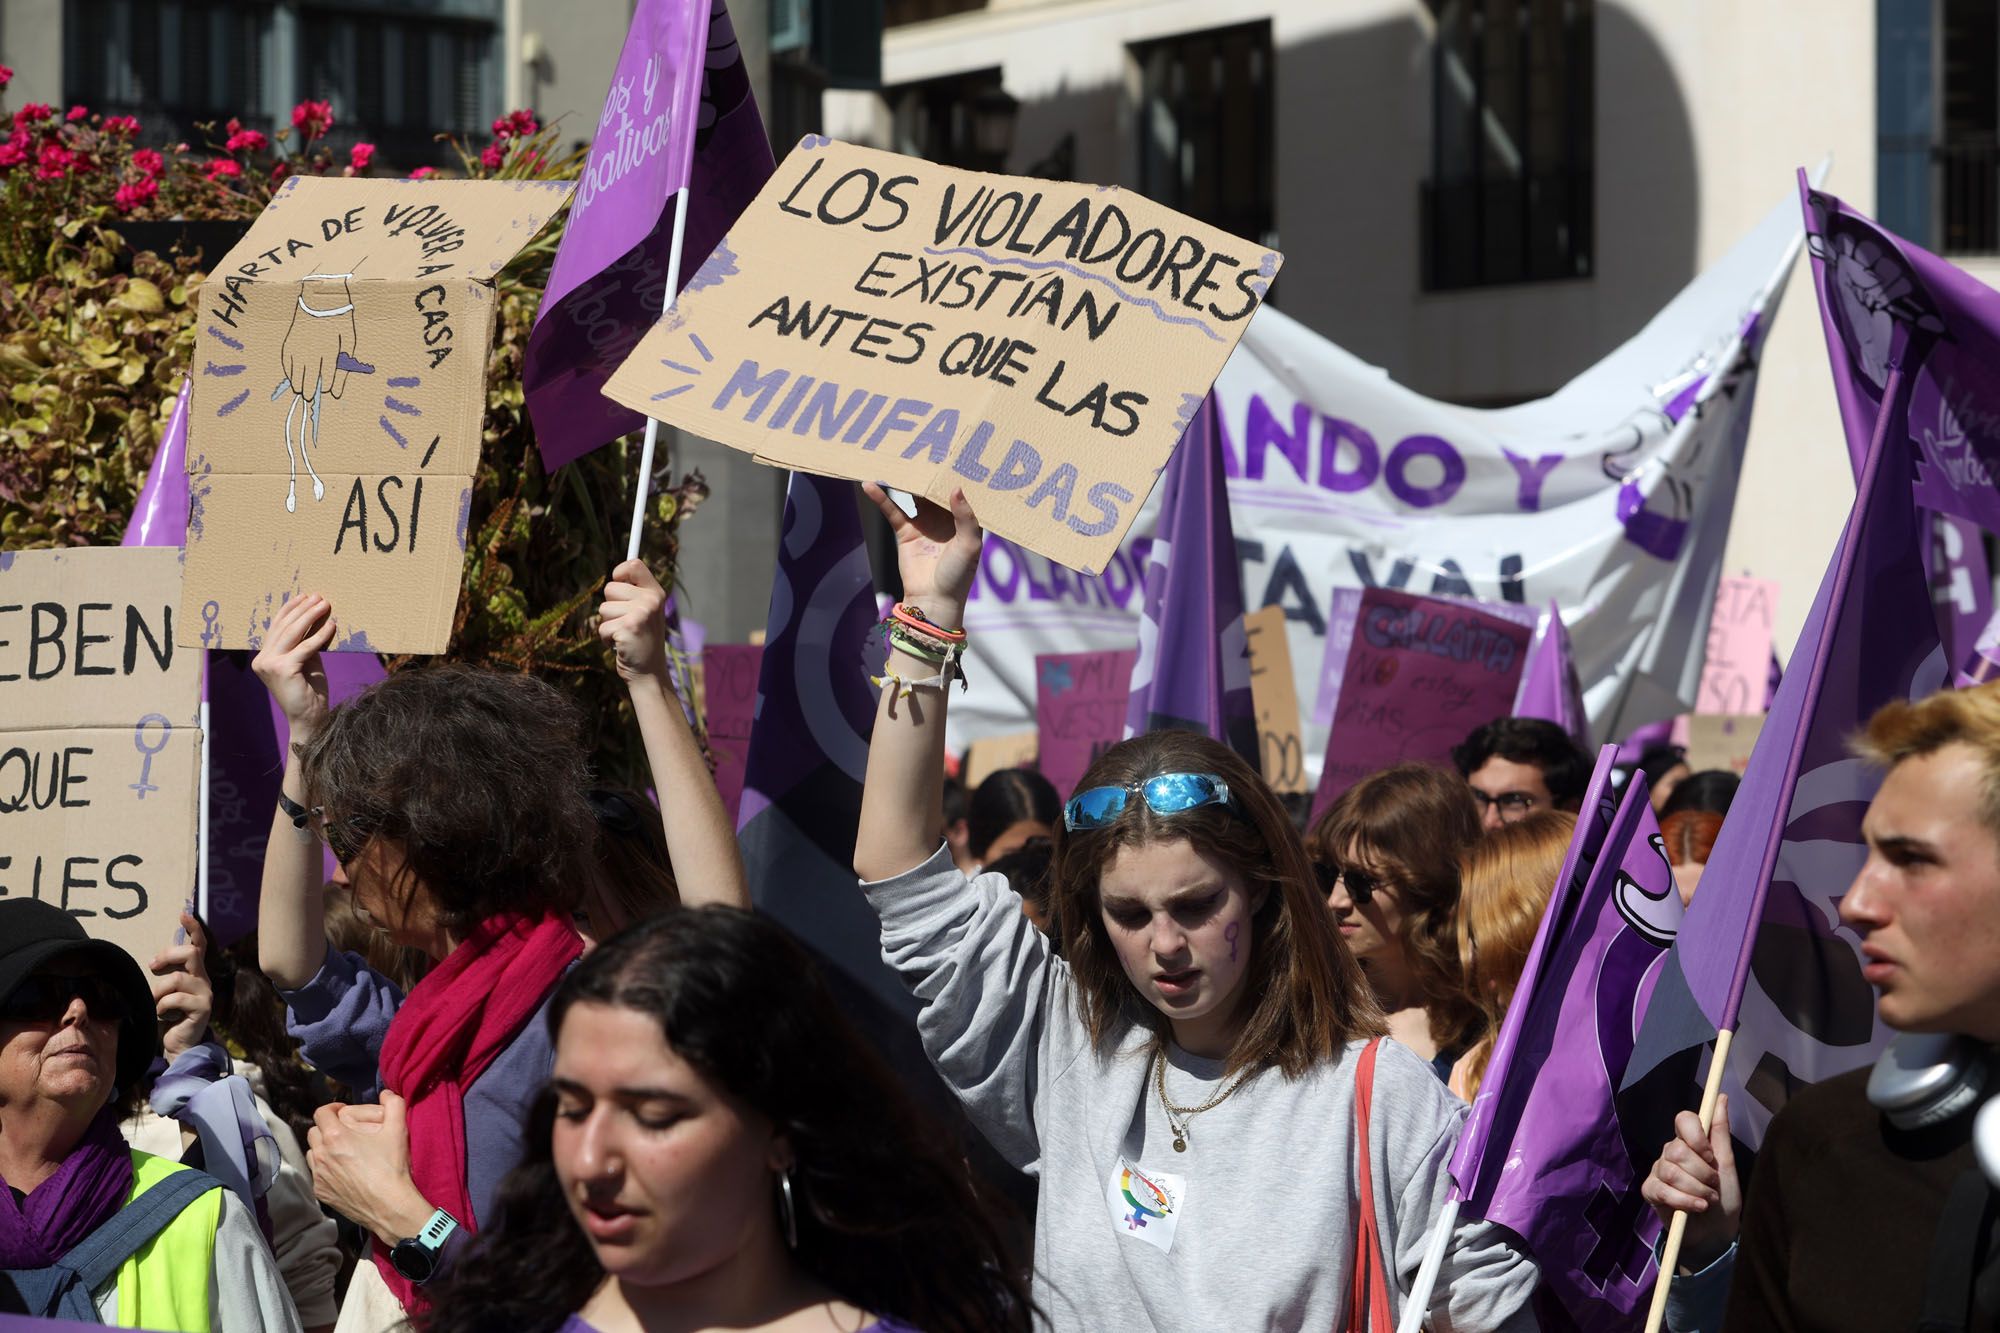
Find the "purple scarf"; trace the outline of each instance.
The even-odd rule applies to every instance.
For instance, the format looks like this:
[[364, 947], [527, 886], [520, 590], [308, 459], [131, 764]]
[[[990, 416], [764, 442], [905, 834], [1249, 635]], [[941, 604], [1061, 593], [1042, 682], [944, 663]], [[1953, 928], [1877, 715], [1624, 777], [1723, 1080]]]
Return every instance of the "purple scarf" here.
[[37, 1269], [52, 1265], [100, 1226], [122, 1206], [134, 1182], [134, 1168], [130, 1150], [118, 1131], [116, 1117], [109, 1106], [101, 1110], [55, 1173], [18, 1202], [11, 1188], [0, 1189], [0, 1270]]

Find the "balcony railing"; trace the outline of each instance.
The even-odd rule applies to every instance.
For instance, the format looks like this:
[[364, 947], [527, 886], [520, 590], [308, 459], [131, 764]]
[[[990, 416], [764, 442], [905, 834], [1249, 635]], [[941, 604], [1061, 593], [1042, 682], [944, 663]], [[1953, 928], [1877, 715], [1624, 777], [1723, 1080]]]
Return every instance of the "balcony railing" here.
[[1932, 184], [1937, 208], [1934, 237], [1923, 238], [1947, 255], [1970, 256], [2000, 255], [2000, 135], [1965, 136], [1930, 146]]

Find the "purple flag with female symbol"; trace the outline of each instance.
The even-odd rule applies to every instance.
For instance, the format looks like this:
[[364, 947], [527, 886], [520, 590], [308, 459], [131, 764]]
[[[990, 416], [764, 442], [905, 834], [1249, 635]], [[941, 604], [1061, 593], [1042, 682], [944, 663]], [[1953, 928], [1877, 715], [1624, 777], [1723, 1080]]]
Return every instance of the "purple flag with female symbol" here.
[[550, 470], [643, 425], [643, 417], [601, 395], [603, 383], [662, 314], [667, 288], [676, 191], [687, 187], [682, 274], [692, 274], [773, 171], [773, 158], [724, 0], [666, 0], [638, 0], [525, 356], [524, 390], [544, 462]]
[[[1648, 1012], [1625, 1088], [1625, 1098], [1649, 1102], [1656, 1143], [1669, 1137], [1672, 1113], [1697, 1105], [1709, 1044], [1724, 1030], [1734, 1031], [1721, 1088], [1731, 1095], [1731, 1131], [1747, 1151], [1759, 1146], [1770, 1120], [1798, 1087], [1868, 1064], [1891, 1035], [1878, 1018], [1853, 934], [1838, 924], [1837, 905], [1867, 857], [1860, 823], [1882, 775], [1848, 750], [1848, 738], [1887, 702], [1923, 697], [1947, 683], [1950, 674], [1925, 585], [1927, 545], [1912, 492], [1912, 476], [1935, 508], [1979, 509], [1977, 496], [1955, 494], [1955, 482], [1993, 440], [1961, 438], [1947, 453], [1918, 438], [1918, 410], [1969, 420], [2000, 421], [2000, 379], [1957, 379], [1966, 307], [1942, 317], [1935, 259], [1920, 268], [1901, 263], [1901, 243], [1825, 195], [1807, 193], [1809, 241], [1819, 275], [1834, 372], [1848, 414], [1845, 428], [1869, 435], [1855, 502]], [[2000, 321], [2000, 297], [1978, 312]], [[1977, 336], [2000, 349], [1988, 325]]]
[[1621, 1120], [1618, 1094], [1655, 978], [1680, 925], [1683, 909], [1649, 802], [1649, 784], [1639, 774], [1620, 791], [1611, 786], [1617, 746], [1601, 749], [1571, 845], [1450, 1166], [1464, 1216], [1500, 1223], [1524, 1237], [1540, 1268], [1544, 1284], [1584, 1333], [1629, 1328], [1650, 1297], [1656, 1268], [1651, 1252], [1659, 1223], [1637, 1192], [1663, 1141], [1632, 1132]]
[[1215, 401], [1205, 397], [1164, 470], [1160, 508], [1146, 574], [1138, 657], [1133, 670], [1124, 731], [1127, 737], [1162, 729], [1194, 729], [1228, 745], [1255, 767], [1260, 759], [1243, 617], [1244, 598], [1227, 494]]
[[1570, 640], [1557, 603], [1552, 600], [1529, 648], [1513, 710], [1514, 716], [1552, 721], [1563, 728], [1580, 746], [1588, 744], [1588, 719]]

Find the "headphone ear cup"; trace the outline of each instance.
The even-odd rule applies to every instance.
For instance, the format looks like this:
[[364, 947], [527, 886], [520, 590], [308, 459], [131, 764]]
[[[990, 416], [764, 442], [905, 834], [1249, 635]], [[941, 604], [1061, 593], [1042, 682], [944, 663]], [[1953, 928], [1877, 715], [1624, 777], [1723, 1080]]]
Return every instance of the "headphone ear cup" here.
[[2000, 1097], [1987, 1099], [1975, 1118], [1973, 1133], [1976, 1156], [1986, 1177], [1996, 1188], [2000, 1188]]
[[1949, 1120], [1971, 1109], [1985, 1093], [1988, 1069], [1981, 1048], [1964, 1038], [1941, 1034], [1905, 1033], [1898, 1036], [1876, 1062], [1867, 1085], [1868, 1099], [1900, 1130], [1917, 1131]]

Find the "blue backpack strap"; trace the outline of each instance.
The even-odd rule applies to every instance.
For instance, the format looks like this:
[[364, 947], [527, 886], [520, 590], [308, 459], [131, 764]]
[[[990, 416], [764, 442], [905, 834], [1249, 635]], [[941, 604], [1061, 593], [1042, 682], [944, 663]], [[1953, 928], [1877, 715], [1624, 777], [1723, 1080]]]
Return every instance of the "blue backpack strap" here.
[[224, 1188], [220, 1181], [204, 1172], [190, 1169], [173, 1172], [136, 1197], [50, 1267], [30, 1270], [7, 1271], [30, 1314], [98, 1324], [92, 1293], [115, 1275], [121, 1265], [160, 1233], [194, 1200], [211, 1190]]

